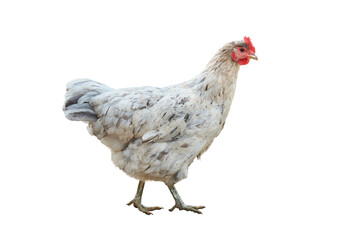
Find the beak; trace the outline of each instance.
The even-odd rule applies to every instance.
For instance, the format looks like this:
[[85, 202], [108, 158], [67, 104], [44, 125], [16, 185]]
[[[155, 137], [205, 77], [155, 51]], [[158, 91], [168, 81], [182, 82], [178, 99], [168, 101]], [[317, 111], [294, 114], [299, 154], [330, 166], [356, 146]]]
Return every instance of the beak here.
[[251, 59], [258, 60], [258, 57], [254, 54], [250, 54], [252, 55], [248, 55], [248, 59]]

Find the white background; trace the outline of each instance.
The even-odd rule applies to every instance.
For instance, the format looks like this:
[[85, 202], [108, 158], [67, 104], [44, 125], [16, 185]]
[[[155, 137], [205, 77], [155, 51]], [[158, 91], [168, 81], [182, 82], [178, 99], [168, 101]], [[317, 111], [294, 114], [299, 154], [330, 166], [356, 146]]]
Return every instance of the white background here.
[[[354, 1], [177, 1], [62, 1], [0, 1], [1, 156], [0, 163], [0, 239], [210, 239], [360, 239], [360, 134], [359, 13]], [[188, 80], [200, 72], [216, 51], [227, 42], [241, 39], [250, 35], [260, 59], [240, 68], [235, 98], [224, 130], [205, 154], [189, 168], [189, 178], [177, 184], [178, 191], [187, 204], [206, 205], [202, 215], [175, 210], [172, 214], [166, 210], [173, 206], [173, 200], [166, 186], [159, 182], [146, 183], [143, 200], [145, 205], [159, 205], [166, 208], [149, 217], [126, 205], [135, 195], [137, 181], [128, 177], [111, 163], [109, 150], [87, 132], [85, 124], [66, 120], [62, 111], [63, 98], [66, 82], [76, 78], [87, 77], [117, 88], [148, 85], [160, 87]]]

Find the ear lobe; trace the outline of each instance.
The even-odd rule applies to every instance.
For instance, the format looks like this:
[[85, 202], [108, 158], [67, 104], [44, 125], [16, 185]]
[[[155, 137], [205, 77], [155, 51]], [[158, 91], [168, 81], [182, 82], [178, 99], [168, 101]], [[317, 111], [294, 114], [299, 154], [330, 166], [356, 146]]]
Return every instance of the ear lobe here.
[[238, 61], [236, 59], [236, 55], [234, 51], [233, 50], [231, 54], [233, 62], [234, 61]]
[[232, 51], [231, 55], [233, 60], [236, 62], [239, 61], [239, 54], [240, 52], [238, 48], [234, 48]]

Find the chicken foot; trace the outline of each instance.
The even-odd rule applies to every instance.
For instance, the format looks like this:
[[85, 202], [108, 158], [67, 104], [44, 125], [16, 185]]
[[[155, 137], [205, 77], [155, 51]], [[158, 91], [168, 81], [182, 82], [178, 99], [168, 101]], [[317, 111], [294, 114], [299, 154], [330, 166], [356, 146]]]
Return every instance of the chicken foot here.
[[168, 210], [172, 212], [175, 208], [179, 208], [177, 209], [182, 210], [191, 211], [200, 214], [202, 214], [202, 212], [198, 210], [201, 209], [205, 208], [205, 206], [193, 206], [184, 204], [174, 185], [168, 185], [168, 187], [175, 201], [175, 205], [170, 209]]
[[132, 200], [126, 205], [132, 205], [140, 211], [148, 215], [152, 215], [151, 211], [155, 210], [159, 210], [163, 208], [161, 207], [156, 206], [154, 207], [147, 207], [143, 205], [141, 203], [143, 191], [145, 183], [144, 181], [139, 181], [137, 192], [133, 200]]

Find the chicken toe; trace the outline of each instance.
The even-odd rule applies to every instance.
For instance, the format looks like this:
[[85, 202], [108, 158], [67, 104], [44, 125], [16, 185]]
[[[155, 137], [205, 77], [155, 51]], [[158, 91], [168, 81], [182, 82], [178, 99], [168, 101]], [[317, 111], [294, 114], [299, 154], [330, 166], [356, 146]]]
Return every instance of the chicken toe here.
[[138, 201], [138, 200], [134, 198], [134, 199], [127, 204], [128, 205], [134, 205], [134, 207], [138, 209], [140, 211], [148, 215], [152, 215], [151, 211], [164, 209], [161, 207], [156, 206], [152, 207], [147, 207], [141, 204], [142, 203]]
[[190, 211], [200, 214], [202, 214], [202, 212], [198, 210], [201, 209], [205, 208], [205, 206], [193, 206], [184, 204], [180, 205], [175, 204], [171, 209], [168, 210], [171, 212], [176, 208], [180, 209], [178, 210], [183, 210]]
[[201, 209], [205, 208], [205, 206], [193, 206], [184, 204], [174, 185], [173, 185], [168, 186], [168, 187], [175, 201], [175, 205], [170, 209], [168, 210], [171, 212], [176, 208], [178, 208], [180, 210], [191, 211], [200, 214], [202, 214], [202, 212], [198, 210]]
[[135, 195], [134, 199], [130, 201], [127, 205], [132, 205], [140, 211], [148, 215], [152, 215], [151, 211], [158, 210], [162, 209], [162, 207], [154, 206], [156, 207], [147, 207], [143, 205], [142, 205], [141, 201], [142, 199], [142, 195], [145, 183], [146, 182], [140, 181], [139, 182], [139, 183], [136, 195]]

